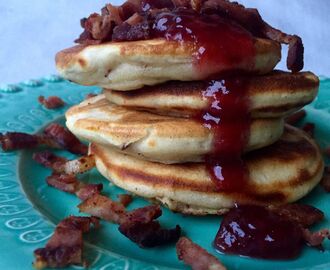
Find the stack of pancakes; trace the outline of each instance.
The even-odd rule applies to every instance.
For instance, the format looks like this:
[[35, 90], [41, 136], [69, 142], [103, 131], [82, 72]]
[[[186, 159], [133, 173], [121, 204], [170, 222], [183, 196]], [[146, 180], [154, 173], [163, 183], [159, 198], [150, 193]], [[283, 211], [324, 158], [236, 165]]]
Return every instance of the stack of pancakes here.
[[114, 184], [130, 192], [148, 199], [160, 202], [172, 210], [194, 215], [211, 214], [222, 214], [235, 204], [277, 205], [295, 201], [307, 194], [320, 180], [323, 170], [323, 161], [316, 143], [304, 131], [284, 124], [284, 118], [311, 102], [316, 96], [318, 89], [318, 78], [310, 72], [292, 73], [272, 70], [280, 59], [280, 45], [274, 41], [255, 38], [255, 57], [246, 63], [236, 63], [229, 71], [238, 69], [249, 72], [249, 82], [246, 87], [246, 92], [251, 120], [242, 156], [247, 172], [248, 189], [224, 190], [219, 189], [210, 174], [205, 161], [207, 156], [213, 151], [216, 134], [195, 119], [198, 112], [207, 111], [209, 104], [207, 99], [201, 94], [206, 86], [204, 80], [208, 78], [207, 72], [198, 72], [193, 67], [192, 46], [186, 43], [181, 43], [160, 39], [129, 42], [110, 42], [96, 45], [78, 46], [62, 51], [57, 55], [57, 67], [61, 75], [68, 79], [84, 85], [97, 85], [103, 87], [103, 93], [69, 109], [66, 114], [67, 126], [75, 135], [90, 142], [90, 153], [95, 156], [97, 169]]

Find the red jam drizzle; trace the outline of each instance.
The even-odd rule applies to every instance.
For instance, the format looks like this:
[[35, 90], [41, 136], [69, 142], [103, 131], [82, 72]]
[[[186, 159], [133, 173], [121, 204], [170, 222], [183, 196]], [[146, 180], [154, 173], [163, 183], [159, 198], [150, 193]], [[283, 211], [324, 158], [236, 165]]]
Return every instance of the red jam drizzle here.
[[291, 221], [286, 219], [271, 211], [259, 206], [238, 206], [230, 211], [225, 215], [215, 239], [214, 244], [216, 249], [221, 253], [236, 254], [252, 257], [268, 259], [291, 259], [296, 257], [300, 254], [303, 244], [302, 232], [299, 226]]
[[249, 109], [249, 99], [247, 93], [248, 78], [241, 76], [239, 77], [230, 77], [220, 80], [211, 80], [202, 93], [203, 98], [206, 98], [209, 104], [208, 109], [197, 115], [197, 120], [201, 122], [206, 128], [210, 129], [213, 135], [213, 152], [205, 157], [206, 165], [208, 171], [218, 190], [228, 190], [230, 191], [241, 190], [246, 186], [248, 175], [246, 167], [242, 159], [242, 155], [245, 147], [248, 141], [251, 121]]
[[[236, 79], [228, 76], [220, 80], [211, 80], [201, 94], [209, 101], [209, 108], [196, 117], [205, 127], [210, 129], [214, 135], [213, 153], [206, 157], [207, 168], [218, 190], [234, 190], [241, 189], [246, 182], [247, 174], [245, 166], [241, 156], [246, 145], [249, 133], [250, 119], [246, 89], [246, 82], [244, 78]], [[164, 12], [157, 15], [153, 27], [153, 36], [158, 37], [163, 37], [167, 39], [182, 42], [188, 41], [195, 43], [195, 64], [203, 76], [211, 77], [224, 71], [236, 70], [241, 62], [253, 63], [255, 53], [251, 34], [239, 26], [218, 16], [207, 15], [184, 9], [178, 9], [171, 12]]]
[[170, 12], [164, 12], [157, 15], [153, 27], [153, 36], [166, 38], [168, 40], [172, 40], [182, 42], [188, 41], [195, 43], [195, 64], [201, 74], [207, 73], [208, 77], [219, 73], [226, 70], [236, 70], [239, 63], [247, 62], [254, 66], [254, 59], [255, 53], [253, 39], [251, 34], [240, 26], [218, 16], [214, 15], [199, 14], [191, 10], [182, 9], [178, 9]]

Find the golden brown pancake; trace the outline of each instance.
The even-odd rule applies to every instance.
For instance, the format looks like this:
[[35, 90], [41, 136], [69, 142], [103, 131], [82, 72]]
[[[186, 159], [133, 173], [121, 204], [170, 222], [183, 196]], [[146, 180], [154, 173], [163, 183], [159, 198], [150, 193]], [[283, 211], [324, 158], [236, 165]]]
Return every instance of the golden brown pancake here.
[[[199, 122], [193, 119], [158, 115], [153, 113], [131, 110], [114, 104], [105, 99], [104, 95], [99, 95], [69, 109], [66, 114], [66, 125], [74, 134], [80, 138], [93, 142], [115, 147], [133, 155], [149, 160], [166, 163], [195, 162], [203, 160], [204, 155], [212, 152], [214, 135], [211, 130], [206, 128]], [[248, 132], [249, 136], [245, 151], [250, 151], [273, 143], [282, 135], [283, 129], [283, 119], [277, 118], [254, 119]]]
[[[274, 71], [271, 73], [260, 76], [250, 76], [246, 85], [246, 94], [249, 100], [252, 118], [277, 117], [284, 117], [313, 101], [317, 94], [319, 85], [319, 81], [317, 76], [310, 72], [291, 73], [280, 71]], [[205, 83], [200, 81], [190, 82], [184, 82], [174, 81], [154, 86], [146, 86], [141, 89], [133, 91], [115, 91], [104, 88], [104, 93], [109, 101], [119, 105], [138, 110], [145, 110], [165, 115], [171, 115], [185, 117], [192, 115], [196, 115], [196, 112], [208, 109], [208, 100], [201, 94], [206, 88]]]
[[213, 70], [212, 65], [208, 65], [207, 70], [197, 70], [194, 64], [195, 59], [193, 55], [195, 48], [195, 44], [191, 42], [180, 43], [163, 39], [154, 39], [152, 40], [147, 40], [123, 42], [110, 42], [97, 45], [81, 46], [76, 46], [59, 52], [56, 56], [56, 64], [58, 72], [65, 78], [82, 85], [95, 85], [116, 90], [129, 90], [138, 89], [146, 85], [154, 85], [171, 80], [189, 81], [196, 80], [201, 80], [207, 78], [215, 73], [232, 71], [233, 69], [260, 74], [269, 73], [279, 61], [281, 57], [281, 47], [279, 43], [270, 40], [262, 39], [254, 39], [255, 55], [254, 59], [243, 61], [232, 67], [223, 66], [222, 69]]
[[216, 187], [203, 163], [192, 163], [168, 165], [139, 159], [116, 150], [112, 148], [93, 143], [90, 147], [90, 152], [95, 155], [97, 169], [108, 179], [116, 185], [128, 191], [151, 200], [160, 202], [172, 210], [188, 214], [198, 215], [211, 214], [223, 214], [236, 203], [241, 204], [275, 205], [293, 202], [301, 198], [310, 192], [321, 179], [324, 165], [320, 151], [314, 141], [302, 130], [287, 126], [286, 130], [281, 139], [271, 146], [248, 153], [244, 158], [249, 173], [248, 182], [248, 189], [244, 189], [230, 192], [222, 191], [217, 191]]

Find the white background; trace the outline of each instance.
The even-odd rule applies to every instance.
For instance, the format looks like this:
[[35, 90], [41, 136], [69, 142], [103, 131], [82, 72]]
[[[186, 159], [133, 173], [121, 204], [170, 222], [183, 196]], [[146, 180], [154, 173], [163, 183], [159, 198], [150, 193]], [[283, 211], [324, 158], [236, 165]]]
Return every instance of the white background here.
[[[109, 0], [27, 0], [0, 0], [0, 84], [7, 83], [14, 83], [29, 79], [35, 79], [45, 75], [57, 73], [54, 66], [54, 56], [57, 51], [73, 45], [73, 40], [78, 37], [81, 31], [79, 20], [93, 12], [98, 12]], [[330, 0], [240, 0], [241, 3], [249, 7], [257, 7], [265, 20], [275, 27], [287, 32], [300, 35], [303, 39], [305, 47], [305, 70], [311, 70], [319, 75], [330, 75]], [[111, 2], [118, 5], [121, 1], [115, 0]], [[286, 66], [282, 63], [278, 67], [283, 68]]]

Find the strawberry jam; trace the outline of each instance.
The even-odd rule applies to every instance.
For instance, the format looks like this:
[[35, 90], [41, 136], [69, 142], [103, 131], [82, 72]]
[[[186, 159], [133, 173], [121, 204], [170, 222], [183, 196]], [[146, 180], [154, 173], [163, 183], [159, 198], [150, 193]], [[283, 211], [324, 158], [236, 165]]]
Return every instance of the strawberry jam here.
[[[239, 26], [216, 15], [207, 15], [184, 9], [178, 9], [171, 12], [164, 12], [157, 15], [153, 27], [153, 36], [160, 37], [184, 43], [188, 41], [194, 45], [194, 63], [201, 75], [211, 78], [215, 76], [222, 79], [209, 80], [201, 94], [209, 102], [209, 108], [196, 116], [196, 120], [201, 122], [204, 127], [209, 129], [213, 135], [213, 152], [205, 158], [207, 168], [218, 190], [233, 190], [242, 189], [246, 183], [247, 173], [244, 163], [241, 158], [249, 137], [250, 124], [249, 103], [246, 92], [247, 80], [243, 77], [235, 78], [228, 75], [228, 70], [232, 74], [242, 62], [253, 64], [255, 53], [251, 34]], [[227, 71], [225, 77], [223, 71]]]
[[157, 15], [154, 22], [152, 32], [153, 37], [159, 37], [174, 41], [183, 42], [189, 42], [194, 44], [194, 52], [195, 66], [202, 77], [212, 77], [224, 71], [231, 71], [239, 69], [239, 65], [244, 62], [252, 66], [254, 65], [254, 58], [255, 54], [253, 37], [249, 32], [240, 26], [230, 21], [215, 15], [207, 15], [197, 13], [191, 10], [183, 9], [177, 9], [170, 12], [163, 12]]
[[259, 206], [253, 206], [239, 206], [230, 210], [224, 217], [214, 242], [215, 247], [220, 253], [237, 254], [252, 257], [270, 259], [291, 259], [298, 256], [303, 246], [303, 238], [301, 228], [293, 222], [271, 211]]
[[247, 94], [247, 78], [242, 77], [236, 78], [230, 76], [222, 80], [212, 80], [201, 94], [206, 98], [209, 104], [208, 109], [197, 115], [197, 120], [201, 122], [205, 128], [209, 128], [213, 136], [213, 151], [205, 157], [206, 166], [212, 179], [216, 184], [217, 190], [231, 190], [229, 191], [241, 190], [246, 186], [248, 174], [244, 163], [241, 157], [248, 140], [251, 121], [249, 110], [249, 100]]

